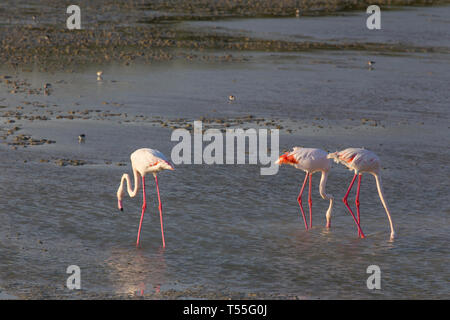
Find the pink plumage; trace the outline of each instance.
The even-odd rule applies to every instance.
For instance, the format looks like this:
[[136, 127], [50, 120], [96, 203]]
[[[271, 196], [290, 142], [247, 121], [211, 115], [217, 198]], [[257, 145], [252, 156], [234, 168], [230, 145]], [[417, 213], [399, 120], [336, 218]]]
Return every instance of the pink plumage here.
[[312, 174], [316, 172], [322, 172], [321, 181], [320, 180], [319, 190], [321, 197], [330, 201], [330, 204], [326, 214], [327, 223], [326, 226], [327, 228], [331, 227], [331, 216], [333, 205], [333, 196], [326, 193], [325, 188], [328, 175], [331, 165], [331, 161], [327, 158], [327, 154], [324, 150], [313, 148], [294, 147], [292, 151], [284, 154], [280, 156], [276, 163], [280, 165], [284, 164], [288, 164], [306, 172], [305, 178], [299, 194], [297, 200], [298, 201], [306, 229], [308, 229], [308, 226], [302, 204], [302, 195], [309, 177], [309, 196], [308, 200], [309, 208], [309, 228], [312, 228], [312, 211], [311, 188], [311, 182]]
[[[373, 175], [375, 179], [380, 199], [386, 212], [389, 221], [391, 232], [390, 238], [394, 240], [395, 233], [390, 212], [386, 202], [382, 187], [380, 173], [380, 160], [378, 156], [371, 151], [361, 148], [346, 148], [348, 149], [328, 154], [327, 158], [332, 159], [336, 162], [342, 164], [355, 173], [353, 179], [350, 184], [346, 194], [343, 199], [343, 201], [347, 208], [350, 212], [358, 228], [358, 235], [364, 238], [364, 234], [360, 226], [360, 220], [359, 197], [362, 173], [369, 173]], [[355, 217], [348, 203], [347, 199], [350, 192], [356, 179], [358, 176], [358, 184], [355, 202], [357, 210], [357, 220]]]
[[159, 188], [157, 176], [157, 173], [163, 170], [174, 170], [173, 166], [165, 156], [160, 151], [153, 149], [143, 148], [137, 150], [131, 154], [130, 159], [131, 157], [132, 168], [134, 176], [134, 189], [131, 189], [131, 181], [128, 174], [123, 174], [119, 187], [117, 191], [118, 207], [122, 212], [123, 209], [122, 202], [124, 190], [123, 189], [125, 180], [127, 183], [127, 190], [130, 197], [135, 197], [140, 187], [139, 182], [142, 178], [143, 196], [143, 204], [136, 245], [139, 245], [140, 235], [144, 214], [146, 207], [145, 180], [145, 175], [151, 173], [154, 175], [158, 197], [159, 205], [161, 230], [163, 246], [165, 248], [162, 214], [162, 206], [159, 192]]

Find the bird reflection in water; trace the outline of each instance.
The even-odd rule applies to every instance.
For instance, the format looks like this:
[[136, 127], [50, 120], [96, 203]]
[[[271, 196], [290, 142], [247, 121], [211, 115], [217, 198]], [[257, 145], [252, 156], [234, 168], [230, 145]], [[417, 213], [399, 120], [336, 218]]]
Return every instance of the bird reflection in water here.
[[164, 256], [164, 250], [162, 247], [156, 252], [145, 253], [140, 250], [134, 250], [130, 251], [129, 248], [114, 248], [111, 253], [111, 257], [105, 261], [111, 271], [109, 277], [116, 294], [126, 294], [130, 296], [143, 296], [146, 294], [156, 294], [160, 293], [161, 286], [165, 281], [165, 276], [167, 267]]

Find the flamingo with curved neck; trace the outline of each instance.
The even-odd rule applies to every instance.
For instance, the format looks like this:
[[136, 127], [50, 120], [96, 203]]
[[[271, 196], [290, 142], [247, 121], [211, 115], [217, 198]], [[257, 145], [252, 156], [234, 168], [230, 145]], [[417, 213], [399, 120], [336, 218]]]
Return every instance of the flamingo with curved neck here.
[[[343, 199], [345, 205], [351, 214], [358, 228], [358, 236], [364, 238], [365, 236], [360, 226], [360, 205], [359, 198], [361, 181], [363, 173], [369, 173], [374, 176], [379, 196], [388, 218], [391, 232], [390, 237], [392, 241], [395, 237], [395, 233], [393, 224], [391, 214], [386, 202], [382, 186], [380, 174], [380, 160], [378, 156], [371, 151], [361, 148], [347, 148], [347, 149], [333, 153], [328, 154], [327, 158], [334, 159], [335, 162], [340, 163], [347, 167], [349, 170], [354, 171], [354, 176], [350, 184], [346, 194]], [[347, 199], [350, 192], [357, 177], [358, 177], [358, 184], [355, 202], [357, 210], [357, 220], [348, 203]]]
[[154, 149], [143, 148], [137, 150], [131, 154], [131, 160], [134, 179], [134, 189], [131, 188], [131, 179], [127, 173], [123, 174], [121, 180], [117, 193], [118, 206], [119, 210], [123, 211], [123, 207], [122, 203], [124, 191], [124, 184], [126, 181], [128, 195], [132, 198], [136, 196], [140, 187], [140, 180], [142, 180], [143, 200], [142, 211], [139, 226], [136, 245], [139, 246], [140, 234], [146, 206], [145, 177], [146, 173], [151, 173], [154, 175], [158, 197], [159, 205], [160, 219], [161, 231], [163, 247], [165, 247], [162, 213], [162, 206], [160, 196], [157, 173], [163, 170], [174, 170], [173, 166], [162, 153]]
[[[313, 172], [321, 172], [322, 174], [319, 187], [319, 191], [322, 198], [330, 202], [326, 215], [326, 221], [327, 219], [326, 227], [331, 228], [331, 220], [334, 198], [331, 194], [326, 193], [326, 184], [330, 168], [331, 168], [331, 161], [327, 157], [327, 152], [320, 149], [310, 148], [294, 147], [292, 151], [284, 154], [280, 156], [276, 163], [280, 165], [284, 164], [288, 164], [306, 172], [305, 178], [298, 196], [297, 200], [299, 204], [306, 230], [307, 229], [312, 227], [312, 206], [311, 193], [312, 183], [311, 181]], [[309, 228], [307, 223], [302, 203], [302, 196], [309, 177], [309, 194], [308, 198], [309, 210]]]

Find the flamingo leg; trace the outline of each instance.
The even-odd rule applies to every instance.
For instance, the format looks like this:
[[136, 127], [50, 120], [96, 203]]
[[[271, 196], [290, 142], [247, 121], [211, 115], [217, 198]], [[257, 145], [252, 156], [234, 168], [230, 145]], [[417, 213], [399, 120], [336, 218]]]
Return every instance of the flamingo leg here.
[[305, 228], [306, 230], [308, 229], [308, 225], [306, 219], [304, 211], [302, 204], [302, 195], [306, 185], [308, 178], [309, 174], [307, 173], [306, 173], [304, 181], [298, 197], [297, 200], [299, 204], [303, 218], [304, 224], [305, 224]]
[[161, 230], [162, 238], [163, 248], [165, 248], [165, 243], [163, 227], [162, 210], [162, 206], [160, 196], [159, 187], [158, 182], [157, 175], [154, 175], [155, 179], [157, 192], [159, 204], [160, 220]]
[[[362, 175], [360, 174], [359, 173], [358, 178], [357, 192], [356, 195], [355, 202], [357, 210], [357, 220], [359, 225], [361, 224], [360, 221], [360, 202], [359, 200], [360, 190]], [[358, 231], [358, 236], [361, 236], [361, 234], [359, 230]]]
[[146, 201], [145, 184], [145, 178], [143, 175], [142, 179], [143, 187], [143, 203], [141, 216], [140, 221], [137, 238], [136, 246], [138, 246], [139, 245], [140, 235], [142, 225], [144, 214], [146, 207]]
[[348, 200], [347, 199], [350, 192], [356, 179], [357, 175], [356, 172], [350, 184], [346, 194], [343, 199], [343, 201], [345, 205], [350, 212], [358, 228], [358, 232], [361, 236], [361, 238], [363, 238], [365, 237], [360, 227], [359, 223], [356, 219], [355, 216], [350, 207], [348, 204]]
[[308, 195], [309, 213], [309, 219], [310, 217], [309, 227], [312, 228], [312, 200], [311, 196], [312, 180], [312, 175], [310, 172], [309, 177], [309, 191]]

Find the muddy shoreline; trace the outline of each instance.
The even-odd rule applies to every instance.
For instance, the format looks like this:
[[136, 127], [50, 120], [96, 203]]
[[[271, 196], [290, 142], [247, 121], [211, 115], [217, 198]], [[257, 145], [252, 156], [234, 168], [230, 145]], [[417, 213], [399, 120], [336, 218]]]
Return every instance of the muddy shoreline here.
[[[277, 17], [293, 17], [298, 7], [303, 16], [327, 15], [361, 9], [368, 5], [364, 2], [332, 0], [318, 3], [314, 1], [295, 1], [287, 0], [280, 2], [266, 1], [262, 3], [250, 1], [244, 3], [231, 0], [214, 2], [214, 7], [210, 1], [160, 1], [148, 3], [144, 1], [130, 1], [119, 4], [115, 1], [104, 0], [83, 3], [83, 30], [70, 31], [65, 26], [65, 18], [59, 1], [47, 1], [45, 6], [27, 5], [25, 1], [4, 2], [0, 8], [0, 41], [2, 45], [0, 52], [0, 62], [14, 70], [26, 71], [35, 68], [45, 71], [64, 70], [70, 72], [92, 63], [100, 66], [114, 62], [126, 65], [138, 63], [152, 63], [177, 59], [206, 63], [217, 62], [245, 62], [247, 53], [254, 51], [291, 52], [304, 52], [322, 50], [366, 51], [384, 53], [424, 53], [439, 52], [448, 53], [448, 48], [434, 48], [401, 44], [347, 43], [313, 42], [309, 41], [295, 42], [276, 40], [263, 40], [256, 38], [225, 35], [209, 30], [181, 30], [175, 26], [179, 22], [228, 18]], [[377, 4], [425, 6], [448, 4], [448, 1], [415, 1], [399, 0], [397, 1], [377, 1]], [[210, 50], [221, 51], [225, 54], [209, 54]]]

